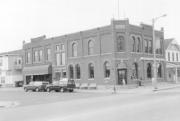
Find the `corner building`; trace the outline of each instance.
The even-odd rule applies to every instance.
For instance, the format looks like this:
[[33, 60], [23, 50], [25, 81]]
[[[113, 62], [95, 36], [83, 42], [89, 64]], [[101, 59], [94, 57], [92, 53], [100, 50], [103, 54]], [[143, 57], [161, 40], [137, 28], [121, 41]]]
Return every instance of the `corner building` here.
[[[152, 30], [152, 26], [142, 24], [139, 26], [129, 24], [129, 20], [112, 20], [110, 25], [66, 35], [57, 37], [49, 38], [48, 39], [44, 36], [32, 39], [30, 43], [24, 43], [23, 47], [24, 53], [24, 68], [23, 70], [25, 83], [27, 83], [31, 80], [35, 81], [38, 80], [45, 80], [47, 81], [58, 80], [61, 78], [65, 78], [74, 79], [78, 83], [95, 83], [98, 85], [114, 84], [121, 85], [123, 84], [123, 79], [126, 84], [131, 84], [136, 83], [136, 79], [142, 79], [145, 83], [151, 82], [151, 78], [153, 77], [153, 51]], [[166, 65], [165, 61], [164, 38], [164, 32], [162, 28], [160, 31], [155, 31], [156, 41], [156, 47], [157, 75], [158, 81], [166, 81], [166, 73], [165, 69]]]

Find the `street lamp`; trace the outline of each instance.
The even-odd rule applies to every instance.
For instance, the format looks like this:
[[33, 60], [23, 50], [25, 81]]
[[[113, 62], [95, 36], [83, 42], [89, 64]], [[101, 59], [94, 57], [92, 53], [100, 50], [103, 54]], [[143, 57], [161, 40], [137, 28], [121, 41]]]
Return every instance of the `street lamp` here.
[[154, 50], [153, 48], [153, 53], [154, 57], [153, 55], [154, 67], [154, 77], [152, 79], [152, 84], [155, 90], [157, 89], [157, 74], [156, 61], [156, 46], [155, 33], [155, 29], [154, 31], [155, 26], [155, 22], [159, 19], [163, 17], [164, 17], [168, 16], [165, 14], [163, 15], [152, 19], [152, 29], [153, 39], [152, 37], [153, 41], [153, 46]]

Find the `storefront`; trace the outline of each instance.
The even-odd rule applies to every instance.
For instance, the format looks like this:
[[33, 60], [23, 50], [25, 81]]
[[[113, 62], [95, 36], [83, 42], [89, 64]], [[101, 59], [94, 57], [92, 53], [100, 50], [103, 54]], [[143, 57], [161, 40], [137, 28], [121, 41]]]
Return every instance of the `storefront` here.
[[24, 67], [23, 72], [24, 80], [25, 84], [27, 84], [31, 81], [47, 81], [51, 83], [52, 81], [52, 66], [48, 65], [43, 65], [39, 66], [34, 66], [28, 67]]

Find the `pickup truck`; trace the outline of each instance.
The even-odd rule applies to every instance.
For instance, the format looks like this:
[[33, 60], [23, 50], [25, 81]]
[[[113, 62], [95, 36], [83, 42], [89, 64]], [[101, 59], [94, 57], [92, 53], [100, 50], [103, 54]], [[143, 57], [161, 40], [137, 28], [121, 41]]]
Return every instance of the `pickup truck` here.
[[66, 78], [64, 78], [60, 80], [46, 86], [46, 91], [48, 91], [49, 92], [55, 90], [53, 91], [58, 91], [65, 92], [66, 91], [73, 92], [75, 87], [75, 83], [74, 80], [70, 80]]

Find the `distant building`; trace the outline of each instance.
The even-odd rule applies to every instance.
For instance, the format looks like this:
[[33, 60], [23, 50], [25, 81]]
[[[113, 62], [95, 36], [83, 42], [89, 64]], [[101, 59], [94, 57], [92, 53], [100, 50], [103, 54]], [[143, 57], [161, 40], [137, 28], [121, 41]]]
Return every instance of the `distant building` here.
[[173, 82], [179, 82], [180, 80], [180, 47], [177, 43], [176, 40], [172, 39], [166, 39], [165, 42], [166, 56], [167, 66], [166, 64], [167, 68], [167, 80]]
[[21, 81], [23, 80], [22, 71], [22, 50], [16, 50], [18, 51], [13, 51], [4, 53], [0, 53], [0, 85], [5, 86], [15, 86], [15, 84], [17, 81]]
[[[62, 36], [55, 37], [51, 38], [47, 38], [44, 36], [32, 39], [30, 43], [25, 43], [23, 47], [24, 53], [24, 67], [23, 72], [25, 83], [29, 83], [31, 81], [36, 81], [40, 80], [47, 81], [58, 80], [61, 78], [65, 78], [74, 79], [78, 83], [95, 83], [99, 85], [109, 84], [113, 84], [122, 85], [124, 80], [126, 84], [131, 84], [136, 83], [136, 79], [142, 79], [145, 83], [151, 82], [151, 78], [153, 77], [153, 51], [152, 30], [152, 26], [143, 24], [137, 26], [129, 24], [129, 20], [112, 20], [110, 25], [105, 26]], [[166, 69], [164, 43], [164, 33], [163, 29], [159, 31], [155, 31], [156, 39], [156, 54], [158, 64], [157, 69], [157, 77], [159, 81], [166, 81]]]

